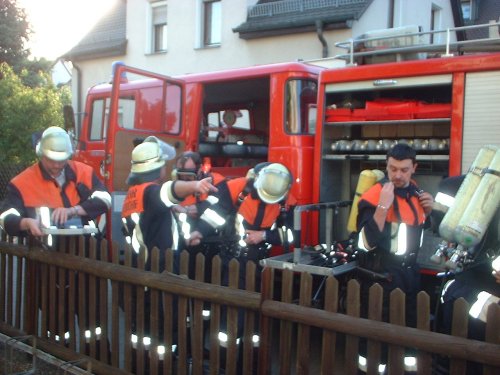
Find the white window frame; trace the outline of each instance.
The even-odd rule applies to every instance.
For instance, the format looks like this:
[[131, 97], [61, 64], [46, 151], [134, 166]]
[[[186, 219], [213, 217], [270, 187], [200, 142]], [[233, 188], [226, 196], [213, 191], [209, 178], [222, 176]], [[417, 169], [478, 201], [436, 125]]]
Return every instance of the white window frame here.
[[155, 50], [155, 28], [153, 24], [153, 17], [155, 8], [163, 7], [167, 7], [167, 1], [150, 1], [148, 5], [148, 9], [146, 23], [146, 39], [147, 41], [145, 54], [154, 54], [163, 53], [167, 51], [168, 43], [168, 12], [167, 15], [167, 21], [165, 25], [164, 36], [163, 34], [164, 41], [162, 50]]
[[[222, 0], [197, 0], [196, 14], [196, 18], [198, 21], [196, 24], [196, 33], [197, 37], [196, 44], [196, 48], [206, 48], [217, 47], [221, 45], [222, 35]], [[206, 43], [206, 34], [205, 36], [206, 25], [205, 4], [210, 2], [218, 2], [221, 8], [219, 16], [220, 17], [219, 24], [218, 37], [219, 41], [212, 43]]]
[[[431, 14], [430, 31], [439, 30], [443, 29], [442, 28], [442, 12], [443, 14], [442, 8], [437, 5], [433, 3], [431, 7]], [[433, 33], [435, 34], [430, 34], [430, 43], [433, 44], [437, 44], [442, 43], [442, 33]]]

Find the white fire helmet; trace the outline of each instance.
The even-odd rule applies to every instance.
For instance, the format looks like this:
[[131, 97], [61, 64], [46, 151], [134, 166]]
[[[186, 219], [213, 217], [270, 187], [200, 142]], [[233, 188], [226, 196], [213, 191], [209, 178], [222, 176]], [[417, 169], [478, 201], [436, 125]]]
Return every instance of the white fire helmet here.
[[36, 147], [36, 153], [38, 157], [44, 156], [54, 161], [64, 161], [69, 159], [73, 153], [73, 147], [69, 136], [65, 130], [56, 126], [51, 126], [44, 131]]
[[279, 202], [287, 195], [292, 183], [292, 176], [289, 170], [283, 165], [279, 163], [271, 163], [258, 172], [254, 185], [261, 200], [266, 203], [271, 204]]
[[176, 152], [174, 148], [168, 144], [160, 140], [154, 136], [149, 136], [140, 144], [135, 147], [132, 152], [131, 173], [145, 173], [162, 168], [165, 164], [166, 160], [170, 160], [174, 158], [176, 154]]

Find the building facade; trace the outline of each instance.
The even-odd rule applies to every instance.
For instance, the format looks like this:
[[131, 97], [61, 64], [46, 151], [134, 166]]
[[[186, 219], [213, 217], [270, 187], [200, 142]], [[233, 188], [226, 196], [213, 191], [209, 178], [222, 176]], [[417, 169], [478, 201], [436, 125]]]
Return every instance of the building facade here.
[[[85, 93], [92, 85], [110, 80], [112, 62], [119, 60], [131, 66], [172, 76], [185, 74], [220, 70], [272, 63], [302, 60], [319, 60], [333, 57], [346, 51], [336, 47], [334, 43], [357, 37], [373, 30], [413, 26], [423, 31], [437, 30], [455, 26], [453, 7], [454, 0], [272, 0], [115, 0], [116, 4], [77, 45], [60, 58], [73, 65], [72, 84], [73, 102], [76, 112], [80, 112], [85, 99]], [[437, 43], [442, 36], [435, 36], [433, 42]]]

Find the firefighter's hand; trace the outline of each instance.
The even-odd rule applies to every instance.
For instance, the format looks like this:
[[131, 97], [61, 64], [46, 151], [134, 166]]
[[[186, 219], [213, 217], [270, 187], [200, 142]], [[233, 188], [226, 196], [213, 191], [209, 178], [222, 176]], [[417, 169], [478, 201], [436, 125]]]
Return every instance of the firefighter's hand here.
[[190, 205], [185, 207], [186, 209], [186, 213], [189, 217], [197, 219], [199, 215], [198, 213], [197, 206], [195, 205]]
[[392, 182], [388, 182], [383, 185], [383, 186], [381, 190], [378, 204], [381, 206], [385, 207], [387, 209], [391, 206], [394, 200], [394, 185]]
[[245, 242], [249, 245], [258, 244], [264, 241], [265, 239], [265, 231], [260, 231], [248, 230], [246, 231]]
[[75, 209], [72, 207], [68, 208], [64, 207], [61, 207], [54, 209], [51, 215], [51, 222], [57, 225], [61, 225], [63, 224], [75, 214]]
[[41, 237], [45, 235], [44, 234], [41, 229], [40, 227], [40, 223], [37, 219], [29, 218], [22, 218], [20, 222], [20, 229], [28, 232], [32, 235], [37, 237]]
[[186, 207], [179, 205], [175, 205], [171, 207], [171, 210], [175, 213], [186, 213], [187, 215], [187, 211]]
[[188, 246], [195, 246], [200, 244], [203, 237], [201, 233], [199, 231], [195, 231], [190, 234], [190, 237], [188, 241]]
[[216, 192], [219, 190], [214, 186], [212, 184], [212, 177], [207, 177], [203, 179], [196, 182], [196, 186], [195, 189], [197, 193], [204, 194], [208, 194], [212, 192]]
[[433, 197], [430, 193], [426, 192], [424, 192], [419, 195], [419, 201], [421, 206], [424, 210], [425, 214], [428, 216], [431, 212], [433, 208], [434, 201]]

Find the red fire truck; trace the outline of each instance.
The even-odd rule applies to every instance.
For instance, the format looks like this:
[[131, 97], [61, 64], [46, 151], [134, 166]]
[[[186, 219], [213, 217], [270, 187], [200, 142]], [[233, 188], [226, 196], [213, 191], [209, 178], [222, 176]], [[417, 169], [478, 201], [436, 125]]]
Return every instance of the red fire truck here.
[[[230, 177], [244, 175], [250, 167], [264, 160], [280, 162], [289, 167], [295, 178], [292, 192], [300, 205], [347, 201], [352, 200], [357, 179], [363, 169], [384, 168], [386, 150], [393, 142], [404, 140], [414, 145], [419, 155], [418, 181], [425, 190], [435, 194], [440, 178], [466, 171], [480, 146], [497, 140], [500, 128], [498, 100], [500, 96], [500, 54], [490, 53], [456, 57], [450, 56], [450, 45], [420, 45], [388, 50], [395, 62], [375, 62], [388, 60], [384, 57], [379, 58], [381, 38], [378, 32], [374, 39], [378, 44], [373, 47], [368, 39], [359, 42], [367, 51], [358, 52], [364, 65], [330, 69], [307, 63], [282, 63], [171, 78], [119, 64], [115, 65], [113, 82], [92, 87], [88, 92], [82, 127], [78, 133], [78, 144], [75, 158], [91, 165], [99, 172], [113, 197], [111, 238], [119, 241], [121, 237], [119, 214], [127, 188], [125, 181], [129, 171], [131, 149], [148, 135], [155, 135], [174, 146], [179, 153], [185, 150], [199, 151], [204, 157], [210, 157], [213, 170]], [[301, 239], [310, 244], [325, 243], [325, 237], [346, 238], [350, 235], [346, 229], [348, 210], [340, 210], [333, 224], [324, 214], [303, 214]], [[479, 42], [499, 49], [499, 38]], [[409, 61], [400, 61], [401, 51], [411, 53]], [[435, 58], [437, 48], [447, 52], [446, 57]], [[425, 51], [434, 58], [418, 59], [424, 56], [416, 51]], [[398, 35], [391, 35], [388, 39], [400, 42]]]
[[114, 82], [93, 86], [88, 92], [82, 126], [78, 132], [76, 152], [74, 158], [93, 166], [113, 196], [111, 226], [107, 225], [109, 238], [118, 241], [122, 240], [120, 213], [127, 187], [125, 183], [130, 169], [130, 155], [135, 144], [150, 135], [155, 135], [176, 148], [178, 154], [185, 150], [199, 151], [202, 156], [210, 158], [212, 170], [229, 177], [244, 176], [249, 168], [260, 162], [269, 160], [285, 164], [292, 172], [296, 181], [293, 188], [293, 193], [300, 204], [312, 203], [312, 173], [318, 75], [323, 68], [305, 63], [284, 63], [171, 78], [118, 64], [114, 66]]

